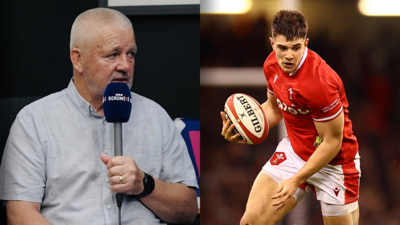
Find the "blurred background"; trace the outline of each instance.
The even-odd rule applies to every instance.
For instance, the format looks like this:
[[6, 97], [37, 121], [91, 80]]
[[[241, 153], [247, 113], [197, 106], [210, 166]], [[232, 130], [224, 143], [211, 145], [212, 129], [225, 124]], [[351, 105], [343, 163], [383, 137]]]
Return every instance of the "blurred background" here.
[[[365, 7], [368, 2], [373, 4], [373, 0], [263, 0], [233, 1], [219, 5], [214, 1], [202, 0], [201, 5], [200, 28], [201, 40], [201, 49], [200, 94], [202, 178], [201, 196], [202, 224], [238, 224], [245, 210], [247, 198], [254, 180], [261, 168], [271, 157], [284, 131], [276, 127], [271, 129], [266, 142], [256, 146], [228, 143], [221, 135], [222, 123], [220, 115], [226, 100], [231, 94], [239, 92], [249, 94], [262, 103], [267, 100], [267, 85], [262, 69], [263, 63], [272, 50], [267, 38], [271, 36], [270, 22], [274, 14], [281, 9], [297, 9], [307, 17], [309, 24], [309, 48], [319, 54], [339, 75], [344, 83], [349, 103], [350, 118], [353, 123], [353, 131], [359, 142], [362, 171], [359, 202], [360, 210], [360, 224], [369, 225], [400, 225], [400, 126], [400, 90], [397, 86], [400, 82], [400, 17], [391, 15], [381, 15], [386, 11], [378, 11], [377, 16], [369, 9], [378, 9], [387, 4], [389, 10], [400, 9], [398, 1], [381, 1], [376, 5]], [[315, 200], [315, 194], [311, 191], [295, 210], [284, 218], [279, 224], [323, 224], [319, 202]], [[235, 2], [242, 4], [235, 8]]]

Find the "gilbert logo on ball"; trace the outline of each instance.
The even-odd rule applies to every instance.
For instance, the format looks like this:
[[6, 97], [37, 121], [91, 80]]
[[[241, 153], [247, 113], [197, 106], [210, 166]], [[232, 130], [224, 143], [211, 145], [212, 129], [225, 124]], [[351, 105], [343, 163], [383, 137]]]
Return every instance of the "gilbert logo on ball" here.
[[269, 130], [269, 126], [268, 121], [265, 115], [263, 110], [258, 102], [247, 94], [237, 93], [230, 96], [227, 100], [225, 104], [225, 113], [228, 119], [230, 119], [235, 126], [234, 133], [240, 133], [241, 137], [246, 144], [250, 144], [254, 145], [262, 143], [266, 139], [268, 135]]

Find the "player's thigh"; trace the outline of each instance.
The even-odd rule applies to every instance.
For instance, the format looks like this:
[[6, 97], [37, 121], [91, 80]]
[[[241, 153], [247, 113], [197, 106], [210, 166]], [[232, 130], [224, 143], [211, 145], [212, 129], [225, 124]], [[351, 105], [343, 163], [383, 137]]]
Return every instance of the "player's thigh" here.
[[355, 210], [350, 213], [346, 215], [340, 216], [323, 216], [324, 224], [327, 225], [358, 225], [359, 223], [359, 208], [358, 206]]
[[295, 207], [297, 201], [292, 197], [288, 200], [283, 209], [276, 211], [272, 204], [278, 199], [270, 199], [275, 194], [279, 184], [266, 174], [264, 173], [259, 173], [254, 183], [250, 193], [246, 207], [246, 210], [240, 224], [243, 225], [253, 225], [260, 224], [265, 225], [270, 224], [274, 224], [283, 218], [282, 217]]

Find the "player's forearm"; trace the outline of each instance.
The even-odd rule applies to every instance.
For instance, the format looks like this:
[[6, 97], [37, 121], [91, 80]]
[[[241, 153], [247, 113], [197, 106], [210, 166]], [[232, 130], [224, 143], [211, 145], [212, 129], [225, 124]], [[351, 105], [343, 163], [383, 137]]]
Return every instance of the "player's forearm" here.
[[35, 208], [30, 202], [16, 201], [8, 201], [6, 206], [7, 214], [7, 221], [8, 225], [17, 225], [15, 224], [22, 225], [51, 225], [51, 223], [46, 220], [40, 213], [40, 207], [39, 205], [39, 209]]
[[269, 100], [263, 104], [262, 103], [262, 107], [266, 116], [268, 120], [269, 126], [270, 129], [275, 126], [283, 119], [283, 115], [281, 110], [277, 107], [274, 107], [272, 103]]
[[165, 221], [170, 223], [174, 223], [185, 224], [193, 222], [197, 214], [198, 208], [197, 203], [196, 192], [195, 190], [184, 185], [179, 183], [166, 183], [162, 182], [155, 178], [155, 188], [153, 192], [149, 195], [145, 197], [140, 199], [143, 203], [149, 208], [160, 218]]
[[298, 184], [302, 184], [303, 183], [310, 177], [315, 173], [321, 169], [331, 161], [338, 153], [340, 149], [341, 145], [341, 139], [334, 139], [336, 140], [332, 140], [329, 142], [322, 142], [320, 146], [317, 149], [311, 156], [307, 162], [293, 177], [298, 183]]

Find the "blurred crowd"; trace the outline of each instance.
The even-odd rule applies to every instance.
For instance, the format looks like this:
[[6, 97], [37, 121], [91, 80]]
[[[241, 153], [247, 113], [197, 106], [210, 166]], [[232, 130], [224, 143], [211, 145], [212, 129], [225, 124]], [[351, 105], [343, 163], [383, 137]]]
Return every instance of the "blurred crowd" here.
[[[364, 37], [349, 29], [348, 34], [333, 42], [326, 32], [313, 33], [311, 26], [309, 48], [319, 54], [339, 75], [343, 81], [350, 106], [349, 116], [353, 123], [353, 131], [358, 140], [360, 148], [362, 174], [361, 179], [359, 204], [360, 208], [360, 225], [400, 225], [400, 128], [400, 90], [397, 86], [400, 82], [400, 36], [392, 27], [383, 25], [368, 44], [360, 40]], [[249, 94], [261, 103], [267, 100], [267, 87], [229, 87], [201, 86], [201, 155], [202, 161], [201, 212], [202, 224], [228, 225], [238, 224], [245, 210], [247, 198], [254, 180], [264, 164], [269, 160], [279, 141], [277, 128], [272, 128], [266, 142], [256, 146], [230, 143], [221, 137], [222, 122], [219, 114], [227, 98], [232, 94], [238, 92]], [[272, 50], [267, 39], [270, 35], [270, 24], [262, 17], [252, 21], [243, 15], [231, 26], [224, 26], [221, 21], [228, 20], [228, 16], [218, 15], [207, 15], [207, 20], [202, 19], [201, 30], [201, 67], [262, 67], [264, 61]], [[323, 224], [319, 203], [315, 199], [315, 194], [311, 191], [307, 197], [305, 203], [298, 206], [307, 215], [302, 219], [284, 218], [280, 224]]]

